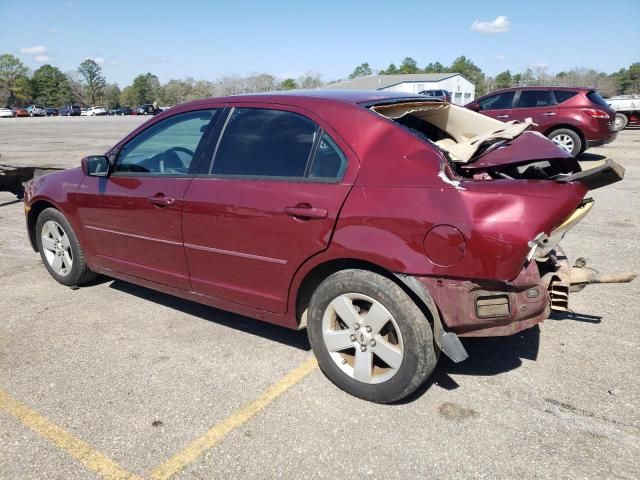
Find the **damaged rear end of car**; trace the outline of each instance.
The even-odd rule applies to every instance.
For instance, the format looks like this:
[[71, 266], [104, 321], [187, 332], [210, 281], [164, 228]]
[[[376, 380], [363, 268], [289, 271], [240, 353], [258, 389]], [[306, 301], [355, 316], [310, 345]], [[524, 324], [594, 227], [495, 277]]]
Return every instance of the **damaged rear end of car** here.
[[[590, 284], [631, 282], [636, 275], [630, 272], [603, 274], [589, 268], [581, 256], [573, 265], [559, 245], [565, 235], [589, 214], [595, 204], [588, 192], [623, 180], [624, 167], [607, 158], [584, 172], [576, 159], [537, 132], [530, 131], [531, 122], [501, 122], [451, 104], [408, 100], [403, 102], [369, 105], [372, 111], [394, 122], [414, 136], [428, 143], [441, 153], [441, 163], [438, 178], [446, 188], [442, 188], [443, 203], [458, 210], [449, 225], [436, 225], [425, 236], [425, 252], [435, 266], [428, 275], [411, 275], [413, 283], [404, 282], [421, 298], [429, 298], [436, 308], [435, 339], [442, 351], [455, 361], [467, 358], [460, 341], [444, 338], [452, 334], [459, 336], [493, 336], [510, 335], [531, 327], [548, 318], [551, 311], [566, 311], [570, 309], [570, 294], [579, 291]], [[447, 256], [437, 251], [450, 249], [457, 244], [463, 252], [457, 263], [447, 265]]]

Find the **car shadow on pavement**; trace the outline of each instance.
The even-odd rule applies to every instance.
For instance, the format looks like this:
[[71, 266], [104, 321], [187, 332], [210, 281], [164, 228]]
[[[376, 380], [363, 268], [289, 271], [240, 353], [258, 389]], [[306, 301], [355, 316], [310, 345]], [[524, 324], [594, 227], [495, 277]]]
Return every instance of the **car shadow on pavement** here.
[[580, 154], [577, 158], [578, 161], [597, 161], [606, 159], [607, 157], [603, 155], [585, 152], [585, 153]]
[[596, 324], [601, 323], [602, 317], [600, 316], [591, 315], [568, 311], [566, 312], [559, 312], [555, 311], [550, 314], [549, 320], [559, 321], [560, 320], [569, 320]]
[[460, 386], [451, 375], [492, 376], [513, 370], [521, 366], [523, 359], [536, 361], [540, 343], [540, 330], [537, 325], [512, 336], [496, 337], [462, 338], [463, 344], [470, 357], [461, 363], [455, 363], [442, 354], [434, 371], [429, 379], [411, 395], [398, 403], [411, 403], [427, 392], [434, 384], [446, 390], [455, 390]]
[[122, 281], [107, 278], [107, 282], [113, 280], [109, 287], [190, 315], [231, 328], [305, 351], [311, 350], [305, 330], [299, 331], [290, 329], [211, 307], [206, 305], [194, 302]]

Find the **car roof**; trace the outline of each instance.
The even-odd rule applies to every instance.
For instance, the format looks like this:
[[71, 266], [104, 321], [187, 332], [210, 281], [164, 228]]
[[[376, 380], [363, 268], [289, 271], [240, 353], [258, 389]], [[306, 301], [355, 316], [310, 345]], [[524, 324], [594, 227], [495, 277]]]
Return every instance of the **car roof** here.
[[557, 86], [532, 86], [514, 87], [506, 88], [495, 90], [486, 95], [509, 91], [515, 91], [538, 90], [554, 90], [577, 91], [581, 91], [588, 92], [594, 90], [593, 88], [583, 87], [575, 87]]
[[329, 102], [337, 102], [349, 104], [366, 104], [383, 103], [406, 100], [423, 100], [424, 96], [420, 95], [397, 92], [370, 90], [362, 90], [317, 89], [309, 90], [276, 91], [272, 92], [216, 97], [192, 101], [181, 105], [205, 105], [212, 102], [255, 102], [276, 103], [285, 102], [290, 105], [296, 105], [303, 106], [307, 104], [313, 104]]

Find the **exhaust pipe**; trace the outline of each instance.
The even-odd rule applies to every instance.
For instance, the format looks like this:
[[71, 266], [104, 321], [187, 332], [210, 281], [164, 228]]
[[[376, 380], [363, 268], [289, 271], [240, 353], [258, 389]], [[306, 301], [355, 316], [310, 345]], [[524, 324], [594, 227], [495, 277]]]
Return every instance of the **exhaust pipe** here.
[[570, 275], [570, 292], [576, 292], [581, 290], [590, 284], [619, 283], [628, 283], [632, 281], [636, 278], [637, 274], [630, 272], [606, 273], [600, 273], [594, 270], [582, 267], [572, 267]]

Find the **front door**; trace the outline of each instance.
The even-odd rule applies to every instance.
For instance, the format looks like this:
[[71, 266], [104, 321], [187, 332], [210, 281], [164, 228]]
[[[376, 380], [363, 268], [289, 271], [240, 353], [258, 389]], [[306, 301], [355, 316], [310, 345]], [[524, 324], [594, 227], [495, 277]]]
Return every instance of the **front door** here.
[[182, 289], [189, 289], [189, 274], [185, 257], [182, 233], [182, 208], [184, 195], [192, 178], [192, 164], [202, 150], [203, 138], [207, 127], [215, 116], [215, 110], [205, 110], [178, 114], [151, 125], [124, 145], [119, 151], [113, 171], [108, 177], [87, 177], [79, 190], [79, 212], [88, 246], [101, 267]]
[[512, 107], [515, 91], [506, 91], [486, 97], [478, 102], [479, 108], [479, 112], [483, 114], [504, 122], [506, 122], [515, 119], [511, 117]]
[[347, 150], [313, 121], [298, 112], [267, 108], [233, 108], [226, 121], [211, 166], [191, 183], [185, 196], [183, 212], [183, 227], [185, 247], [193, 290], [208, 296], [277, 313], [285, 313], [290, 284], [295, 272], [306, 259], [327, 248], [340, 209], [357, 175], [358, 163], [352, 153], [350, 159], [342, 152]]

